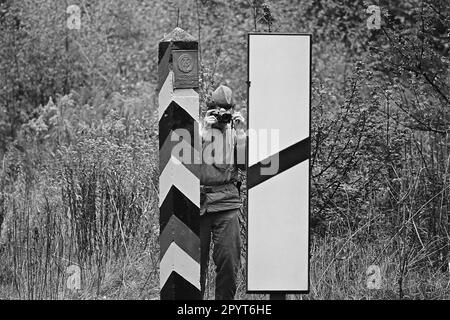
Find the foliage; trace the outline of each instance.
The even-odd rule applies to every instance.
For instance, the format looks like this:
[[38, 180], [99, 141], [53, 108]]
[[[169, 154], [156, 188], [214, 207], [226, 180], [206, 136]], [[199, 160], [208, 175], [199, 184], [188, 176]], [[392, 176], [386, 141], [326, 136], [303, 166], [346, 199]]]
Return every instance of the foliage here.
[[[370, 30], [366, 27], [368, 0], [289, 1], [235, 0], [150, 1], [130, 0], [75, 0], [81, 9], [81, 30], [67, 29], [66, 3], [54, 0], [0, 0], [0, 256], [0, 298], [95, 298], [104, 296], [126, 298], [153, 298], [158, 296], [157, 279], [159, 228], [157, 210], [158, 157], [156, 95], [158, 41], [178, 24], [199, 39], [201, 98], [203, 108], [217, 84], [224, 83], [233, 88], [237, 106], [245, 115], [246, 97], [247, 31], [308, 32], [313, 35], [312, 70], [311, 234], [312, 292], [307, 298], [322, 298], [449, 297], [442, 283], [448, 266], [450, 194], [449, 22], [450, 8], [445, 0], [378, 1], [383, 13], [380, 30]], [[374, 263], [380, 264], [389, 283], [378, 295], [364, 289], [362, 278], [367, 267]], [[66, 290], [64, 268], [71, 263], [79, 264], [83, 271], [84, 291], [72, 295]], [[262, 298], [244, 295], [245, 273], [243, 269], [238, 298]], [[246, 229], [244, 212], [241, 218], [244, 234]], [[431, 294], [431, 280], [436, 284]]]

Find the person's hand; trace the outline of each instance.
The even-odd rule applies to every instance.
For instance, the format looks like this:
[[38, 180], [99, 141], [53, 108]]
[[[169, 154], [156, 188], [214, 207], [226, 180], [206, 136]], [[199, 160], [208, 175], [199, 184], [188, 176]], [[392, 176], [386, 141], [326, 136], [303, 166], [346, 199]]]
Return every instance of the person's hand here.
[[212, 115], [211, 114], [216, 110], [212, 109], [210, 110], [208, 110], [205, 115], [204, 120], [205, 127], [208, 128], [212, 127], [212, 125], [216, 124], [218, 121], [216, 117]]
[[232, 120], [234, 124], [235, 129], [238, 130], [244, 130], [245, 128], [245, 120], [241, 113], [239, 112], [235, 112], [232, 117]]

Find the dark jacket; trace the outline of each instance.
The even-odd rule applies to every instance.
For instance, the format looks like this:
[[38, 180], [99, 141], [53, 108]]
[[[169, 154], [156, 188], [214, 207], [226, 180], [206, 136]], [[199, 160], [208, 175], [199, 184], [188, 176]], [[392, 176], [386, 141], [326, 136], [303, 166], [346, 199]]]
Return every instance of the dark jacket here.
[[[207, 212], [214, 212], [239, 208], [242, 205], [238, 188], [239, 180], [237, 160], [240, 154], [239, 160], [245, 153], [245, 135], [239, 134], [229, 125], [222, 131], [215, 128], [205, 129], [201, 130], [202, 140], [202, 163], [200, 167], [201, 201], [201, 214]], [[239, 168], [245, 167], [242, 163]]]

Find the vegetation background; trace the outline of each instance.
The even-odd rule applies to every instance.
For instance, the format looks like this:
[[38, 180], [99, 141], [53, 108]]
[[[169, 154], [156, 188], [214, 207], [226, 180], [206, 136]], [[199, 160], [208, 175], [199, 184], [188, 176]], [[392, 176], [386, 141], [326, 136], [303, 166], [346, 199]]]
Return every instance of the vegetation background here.
[[[246, 33], [250, 31], [281, 32], [307, 32], [313, 35], [312, 62], [312, 144], [311, 291], [306, 295], [288, 295], [289, 299], [449, 299], [450, 136], [449, 7], [448, 0], [344, 0], [303, 1], [287, 0], [170, 0], [0, 0], [0, 299], [159, 299], [158, 250], [159, 226], [157, 200], [158, 163], [156, 86], [158, 41], [177, 24], [200, 40], [201, 102], [206, 101], [215, 86], [222, 82], [233, 88], [238, 108], [246, 106]], [[71, 31], [67, 26], [67, 7], [73, 3], [81, 8], [81, 29]], [[373, 4], [381, 7], [381, 29], [368, 29], [366, 8]], [[67, 290], [69, 265], [79, 266], [81, 273], [81, 290]], [[380, 267], [381, 289], [368, 290], [368, 267], [374, 264]], [[246, 295], [245, 290], [245, 270], [241, 272], [237, 299], [266, 299], [267, 295]], [[210, 276], [208, 298], [213, 298], [213, 280]], [[245, 234], [245, 213], [240, 220]], [[274, 106], [274, 111], [283, 113], [282, 106]]]

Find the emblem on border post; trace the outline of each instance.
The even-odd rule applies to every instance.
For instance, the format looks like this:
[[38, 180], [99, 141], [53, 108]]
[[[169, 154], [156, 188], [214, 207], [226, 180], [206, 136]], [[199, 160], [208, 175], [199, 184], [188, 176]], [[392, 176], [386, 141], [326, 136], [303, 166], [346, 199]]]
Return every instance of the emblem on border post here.
[[181, 89], [182, 88], [198, 88], [198, 52], [194, 50], [174, 50], [172, 53], [173, 68], [174, 74], [174, 82], [173, 87]]

